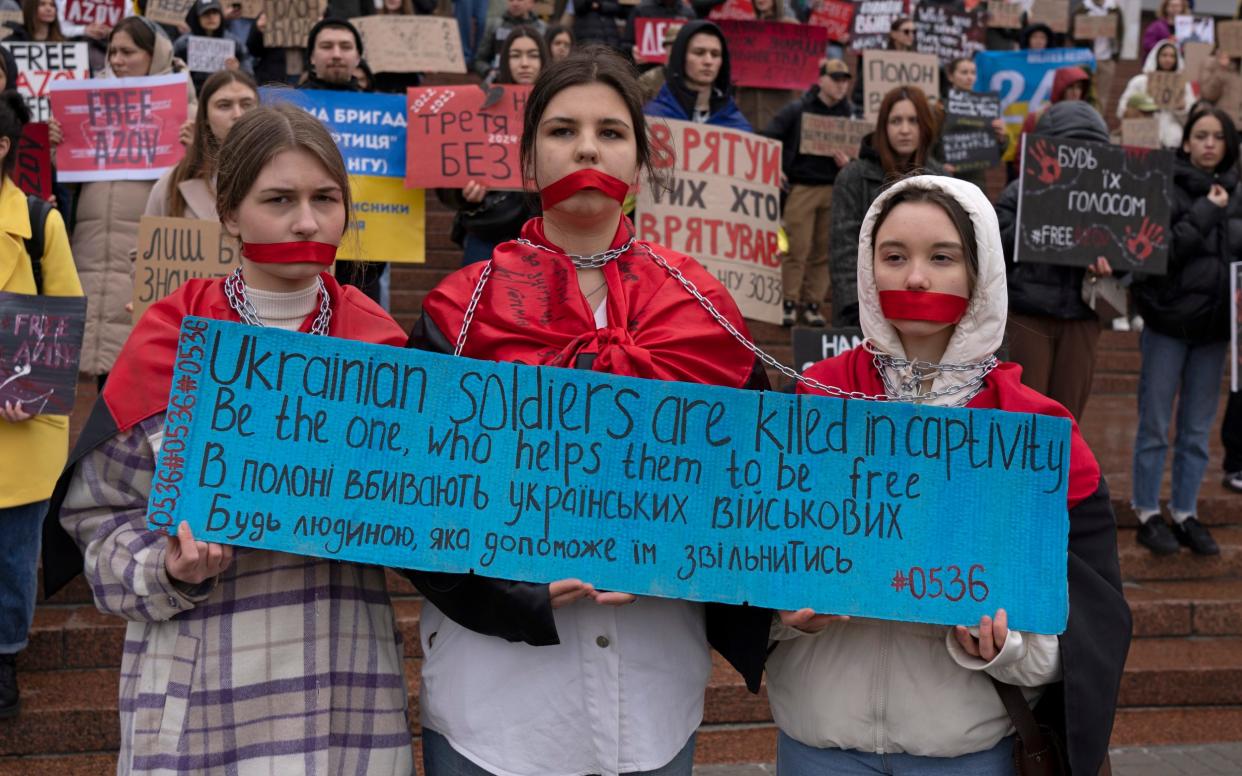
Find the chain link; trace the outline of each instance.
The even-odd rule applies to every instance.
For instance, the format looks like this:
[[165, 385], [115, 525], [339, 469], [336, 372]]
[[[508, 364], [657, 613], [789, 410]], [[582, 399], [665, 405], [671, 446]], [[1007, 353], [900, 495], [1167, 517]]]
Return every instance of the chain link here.
[[[245, 285], [241, 275], [241, 268], [237, 267], [224, 281], [224, 289], [227, 300], [232, 308], [246, 324], [261, 327], [265, 326], [245, 292]], [[327, 336], [332, 313], [329, 295], [321, 277], [317, 277], [318, 295], [320, 302], [319, 311], [311, 326], [309, 334]]]
[[514, 242], [559, 256], [567, 256], [577, 269], [596, 269], [601, 268], [614, 259], [628, 252], [635, 242], [635, 238], [631, 237], [627, 242], [617, 248], [587, 256], [572, 254], [567, 254], [530, 241], [524, 238], [517, 238]]
[[492, 270], [493, 262], [489, 259], [480, 276], [464, 314], [462, 325], [459, 332], [454, 351], [454, 356], [460, 356], [464, 350], [469, 328], [471, 324], [482, 293]]

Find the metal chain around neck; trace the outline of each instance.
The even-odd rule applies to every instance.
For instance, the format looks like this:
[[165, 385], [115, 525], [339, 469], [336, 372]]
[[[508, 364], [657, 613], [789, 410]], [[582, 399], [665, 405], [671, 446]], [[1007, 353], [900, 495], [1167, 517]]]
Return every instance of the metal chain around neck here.
[[[964, 406], [982, 390], [985, 378], [999, 363], [994, 355], [979, 362], [962, 364], [936, 363], [900, 358], [869, 349], [873, 354], [873, 363], [885, 386], [886, 392], [893, 400], [921, 403], [944, 397], [955, 397], [951, 406]], [[922, 384], [945, 373], [966, 373], [975, 372], [964, 382], [950, 384], [938, 390], [922, 393]]]
[[632, 237], [621, 246], [602, 252], [585, 256], [574, 254], [569, 254], [531, 241], [524, 238], [518, 238], [514, 241], [520, 244], [560, 256], [567, 256], [577, 269], [597, 269], [601, 268], [616, 258], [626, 253], [634, 244], [636, 238]]
[[[224, 289], [227, 300], [232, 308], [246, 324], [261, 327], [266, 327], [245, 292], [245, 284], [241, 274], [241, 268], [237, 267], [224, 281]], [[327, 335], [332, 314], [330, 298], [322, 277], [316, 277], [320, 302], [319, 311], [308, 332], [313, 335]]]

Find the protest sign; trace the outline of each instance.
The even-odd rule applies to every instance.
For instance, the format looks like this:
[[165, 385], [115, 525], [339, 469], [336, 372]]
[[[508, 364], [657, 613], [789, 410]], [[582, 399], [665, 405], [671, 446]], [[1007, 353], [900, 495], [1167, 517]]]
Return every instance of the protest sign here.
[[242, 12], [242, 17], [249, 19], [256, 19], [263, 13], [265, 0], [241, 0]]
[[671, 175], [671, 189], [646, 185], [638, 191], [635, 218], [639, 238], [694, 257], [718, 278], [733, 297], [745, 317], [772, 323], [780, 323], [782, 294], [778, 240], [780, 209], [781, 143], [754, 134], [719, 127], [674, 120], [657, 120], [651, 124], [653, 164]]
[[1215, 18], [1208, 16], [1179, 15], [1174, 18], [1174, 31], [1176, 40], [1182, 44], [1193, 42], [1205, 43], [1211, 45], [1215, 45]]
[[1077, 40], [1091, 40], [1098, 37], [1115, 39], [1118, 34], [1120, 17], [1115, 11], [1100, 15], [1095, 15], [1084, 13], [1074, 15], [1073, 38]]
[[640, 17], [635, 19], [635, 44], [639, 51], [639, 61], [645, 63], [654, 63], [665, 64], [668, 56], [663, 44], [666, 33], [670, 30], [679, 30], [686, 20], [682, 19]]
[[511, 85], [490, 87], [487, 91], [472, 85], [413, 88], [408, 90], [408, 148], [405, 186], [415, 188], [462, 187], [470, 180], [484, 182], [492, 189], [522, 189], [522, 179], [518, 155], [524, 110], [530, 87]]
[[1231, 391], [1236, 392], [1242, 389], [1242, 346], [1240, 346], [1239, 333], [1242, 328], [1242, 262], [1234, 262], [1230, 264], [1231, 334]]
[[1153, 71], [1147, 74], [1147, 92], [1160, 109], [1171, 110], [1182, 108], [1186, 108], [1185, 99], [1186, 76], [1184, 72]]
[[24, 18], [21, 10], [0, 10], [0, 40], [10, 37], [14, 31], [14, 27], [20, 25], [24, 25]]
[[2, 45], [12, 54], [17, 65], [17, 75], [11, 78], [10, 88], [15, 88], [22, 94], [31, 113], [32, 121], [45, 122], [51, 117], [49, 86], [53, 81], [89, 79], [90, 75], [89, 55], [86, 43], [41, 43], [5, 41]]
[[1199, 42], [1189, 42], [1182, 46], [1183, 57], [1185, 65], [1182, 71], [1191, 82], [1198, 82], [1202, 77], [1203, 66], [1211, 59], [1213, 45]]
[[708, 18], [713, 21], [732, 20], [755, 20], [756, 14], [753, 4], [750, 0], [727, 0], [711, 9]]
[[726, 21], [717, 23], [729, 44], [729, 58], [732, 77], [737, 85], [763, 88], [804, 90], [818, 79], [818, 62], [823, 57], [827, 42], [827, 31], [823, 27], [764, 21]]
[[850, 37], [850, 49], [857, 52], [887, 48], [891, 25], [897, 19], [906, 15], [908, 6], [906, 0], [860, 0], [856, 2]]
[[364, 42], [367, 62], [374, 72], [401, 72], [466, 73], [466, 68], [457, 21], [451, 17], [416, 15], [372, 15], [353, 19], [352, 23], [359, 30]]
[[64, 6], [64, 21], [77, 25], [101, 24], [109, 28], [115, 27], [126, 14], [125, 0], [66, 0]]
[[187, 117], [187, 73], [155, 76], [83, 81], [54, 81], [50, 87], [53, 115], [63, 129], [64, 141], [56, 148], [56, 165], [61, 182], [107, 180], [155, 180], [176, 164], [185, 152], [178, 135]]
[[1001, 2], [997, 0], [987, 0], [987, 26], [996, 29], [1021, 29], [1024, 10], [1022, 4], [1018, 2]]
[[266, 28], [263, 33], [264, 45], [269, 48], [294, 48], [300, 50], [305, 49], [311, 28], [316, 24], [321, 15], [320, 0], [264, 0], [264, 9], [266, 16]]
[[847, 0], [817, 0], [806, 23], [824, 27], [827, 31], [828, 41], [844, 44], [849, 42], [851, 28], [856, 7], [854, 3]]
[[1069, 32], [1069, 0], [1033, 0], [1028, 13], [1029, 23], [1034, 24], [1042, 23], [1047, 25], [1053, 32], [1062, 33]]
[[1221, 21], [1216, 24], [1215, 31], [1216, 41], [1221, 49], [1232, 57], [1242, 57], [1242, 21]]
[[940, 63], [935, 55], [922, 53], [880, 50], [869, 50], [862, 53], [865, 92], [864, 99], [864, 114], [868, 120], [874, 121], [884, 96], [892, 89], [898, 86], [907, 86], [921, 89], [929, 99], [937, 99], [939, 92]]
[[222, 230], [220, 222], [196, 219], [142, 216], [139, 223], [133, 278], [133, 315], [136, 322], [150, 305], [175, 291], [191, 279], [224, 277], [240, 265], [239, 243]]
[[[402, 183], [407, 167], [406, 124], [406, 96], [398, 94], [370, 94], [322, 90], [299, 91], [265, 87], [260, 90], [263, 101], [285, 100], [299, 105], [325, 124], [343, 155], [349, 175], [355, 211], [358, 217], [358, 241], [346, 236], [338, 251], [337, 259], [418, 263], [425, 260], [425, 225], [423, 192], [407, 190]], [[425, 153], [425, 148], [419, 148], [417, 154]]]
[[866, 121], [836, 116], [823, 116], [803, 111], [801, 118], [799, 154], [830, 156], [839, 151], [852, 159], [858, 156], [862, 139], [874, 129], [874, 123]]
[[861, 329], [856, 327], [822, 328], [794, 327], [792, 331], [792, 344], [794, 367], [801, 373], [819, 361], [835, 357], [861, 345], [864, 339]]
[[226, 68], [228, 60], [236, 58], [236, 45], [231, 38], [215, 38], [203, 36], [190, 36], [188, 42], [188, 67], [192, 72], [205, 73], [212, 73]]
[[993, 93], [968, 92], [950, 89], [945, 105], [946, 116], [942, 142], [945, 163], [954, 165], [956, 172], [985, 170], [999, 163], [1000, 157], [998, 144], [992, 126], [992, 121], [1000, 117], [1000, 97]]
[[1147, 118], [1126, 118], [1121, 120], [1121, 127], [1122, 145], [1137, 148], [1155, 149], [1160, 148], [1159, 120], [1153, 117]]
[[25, 125], [19, 138], [13, 172], [14, 180], [23, 192], [48, 200], [52, 195], [52, 176], [51, 147], [49, 139], [49, 126], [45, 123], [30, 123]]
[[1061, 49], [1007, 51], [985, 51], [977, 54], [975, 60], [977, 68], [977, 90], [1000, 93], [1002, 114], [1010, 140], [1010, 147], [1004, 157], [1007, 161], [1015, 156], [1023, 122], [1028, 112], [1038, 113], [1049, 99], [1056, 69], [1078, 65], [1090, 71], [1094, 69], [1094, 56], [1089, 48], [1067, 48]]
[[[1056, 635], [1066, 627], [1070, 419], [1040, 415], [792, 395], [470, 359], [190, 317], [182, 325], [164, 442], [158, 455], [147, 519], [150, 529], [165, 531], [185, 519], [200, 540], [370, 564], [543, 582], [577, 576], [605, 589], [644, 595], [952, 625], [970, 625], [1004, 607], [1015, 630]], [[946, 515], [985, 515], [987, 520], [946, 519]]]
[[186, 24], [189, 11], [195, 4], [197, 0], [147, 0], [146, 9], [143, 15], [147, 18], [158, 23], [175, 27]]
[[12, 402], [31, 414], [69, 414], [73, 410], [85, 321], [86, 297], [66, 297], [0, 292], [0, 407], [6, 402]]
[[1024, 134], [1014, 251], [1014, 261], [1089, 267], [1100, 256], [1107, 258], [1114, 271], [1164, 275], [1171, 235], [1169, 189], [1172, 184], [1172, 154], [1158, 150], [1126, 148], [1110, 144]]
[[942, 65], [946, 65], [953, 60], [962, 57], [973, 58], [974, 54], [985, 49], [986, 28], [984, 23], [985, 13], [981, 6], [976, 6], [974, 10], [968, 11], [944, 5], [922, 4], [916, 7], [914, 21], [916, 30], [915, 43], [917, 51], [937, 56]]

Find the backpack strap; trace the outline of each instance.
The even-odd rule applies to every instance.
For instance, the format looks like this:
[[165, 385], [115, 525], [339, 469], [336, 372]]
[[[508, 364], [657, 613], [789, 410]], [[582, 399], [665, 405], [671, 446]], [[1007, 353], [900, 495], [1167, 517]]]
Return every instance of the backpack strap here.
[[53, 207], [51, 203], [34, 195], [27, 195], [28, 208], [32, 234], [30, 238], [24, 240], [26, 251], [30, 258], [37, 293], [41, 295], [43, 286], [42, 263], [45, 247], [46, 220]]

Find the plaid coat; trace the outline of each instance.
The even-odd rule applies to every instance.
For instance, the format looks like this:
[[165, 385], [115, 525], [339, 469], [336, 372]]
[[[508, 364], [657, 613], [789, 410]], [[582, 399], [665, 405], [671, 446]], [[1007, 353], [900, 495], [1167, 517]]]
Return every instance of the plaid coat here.
[[118, 774], [365, 774], [407, 776], [414, 773], [401, 645], [381, 568], [238, 548], [232, 566], [217, 578], [195, 588], [172, 582], [164, 569], [166, 537], [145, 527], [146, 507], [163, 428], [162, 413], [110, 439], [81, 460], [64, 501], [60, 521], [83, 550], [86, 572], [98, 609], [128, 619], [120, 682], [121, 747]]

